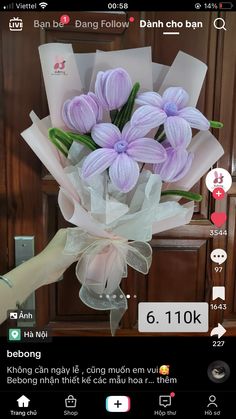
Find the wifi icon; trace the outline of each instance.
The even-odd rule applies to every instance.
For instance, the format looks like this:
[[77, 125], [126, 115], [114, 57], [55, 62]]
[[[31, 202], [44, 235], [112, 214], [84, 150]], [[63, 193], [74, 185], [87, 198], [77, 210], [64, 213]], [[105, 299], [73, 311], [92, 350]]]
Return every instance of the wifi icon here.
[[48, 4], [46, 2], [43, 2], [39, 3], [39, 6], [43, 9], [45, 9], [46, 8]]

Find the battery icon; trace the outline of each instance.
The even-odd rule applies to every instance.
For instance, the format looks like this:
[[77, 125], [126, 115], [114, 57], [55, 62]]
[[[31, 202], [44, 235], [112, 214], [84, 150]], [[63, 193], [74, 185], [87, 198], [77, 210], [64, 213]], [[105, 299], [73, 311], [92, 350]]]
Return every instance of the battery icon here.
[[223, 2], [219, 3], [219, 9], [224, 10], [231, 10], [233, 7], [233, 3], [229, 2]]

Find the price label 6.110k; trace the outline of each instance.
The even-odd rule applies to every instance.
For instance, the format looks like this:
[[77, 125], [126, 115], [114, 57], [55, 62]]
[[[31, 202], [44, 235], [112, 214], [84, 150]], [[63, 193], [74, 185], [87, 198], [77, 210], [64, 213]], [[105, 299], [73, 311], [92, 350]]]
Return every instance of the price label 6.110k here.
[[159, 303], [151, 302], [149, 303], [139, 303], [138, 316], [138, 326], [139, 332], [203, 332], [207, 332], [209, 328], [209, 321], [208, 317], [209, 307], [208, 303], [204, 302], [190, 303]]

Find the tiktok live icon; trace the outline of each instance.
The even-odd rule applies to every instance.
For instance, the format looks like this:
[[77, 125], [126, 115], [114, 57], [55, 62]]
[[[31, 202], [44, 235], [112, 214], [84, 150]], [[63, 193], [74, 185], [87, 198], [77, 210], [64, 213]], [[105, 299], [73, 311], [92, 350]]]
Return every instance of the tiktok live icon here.
[[206, 185], [208, 189], [212, 192], [217, 188], [220, 189], [218, 190], [223, 189], [223, 192], [227, 192], [230, 188], [232, 184], [232, 178], [229, 172], [226, 170], [222, 168], [215, 168], [208, 173], [206, 177]]
[[14, 17], [9, 20], [9, 30], [12, 31], [18, 32], [23, 30], [23, 20], [21, 18], [17, 17]]

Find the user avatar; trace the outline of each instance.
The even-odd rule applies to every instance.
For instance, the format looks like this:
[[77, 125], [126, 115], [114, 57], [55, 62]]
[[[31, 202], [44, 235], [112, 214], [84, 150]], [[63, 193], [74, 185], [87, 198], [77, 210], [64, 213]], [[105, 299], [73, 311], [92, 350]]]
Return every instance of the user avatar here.
[[222, 383], [226, 381], [229, 378], [230, 374], [230, 368], [228, 364], [227, 364], [223, 361], [214, 361], [216, 362], [212, 362], [208, 367], [207, 373], [210, 380], [215, 383]]

